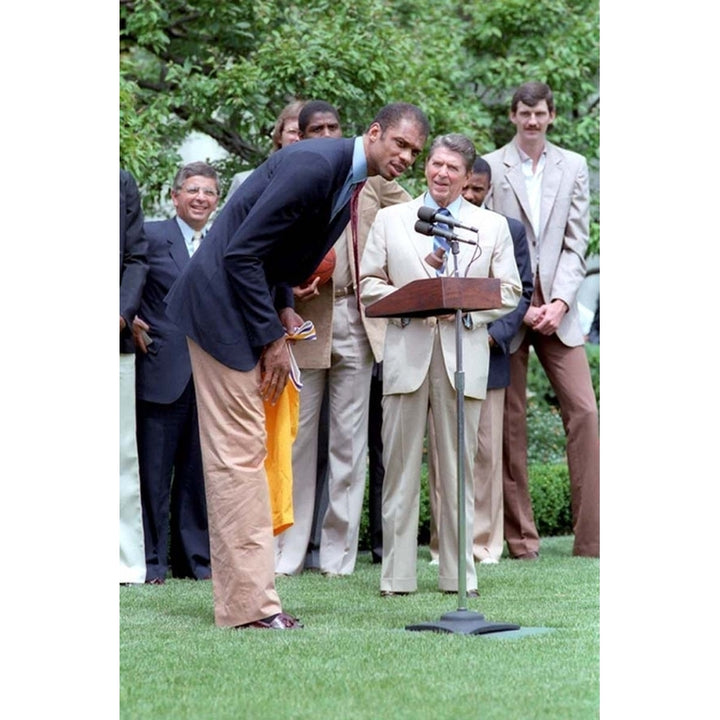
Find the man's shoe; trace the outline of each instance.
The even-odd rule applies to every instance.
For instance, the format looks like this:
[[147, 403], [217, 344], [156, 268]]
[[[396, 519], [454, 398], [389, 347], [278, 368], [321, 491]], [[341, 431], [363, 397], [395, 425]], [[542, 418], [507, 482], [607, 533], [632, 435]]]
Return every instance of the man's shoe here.
[[[475, 598], [479, 597], [479, 593], [477, 589], [466, 590], [466, 596], [471, 598]], [[443, 593], [450, 595], [450, 594], [454, 595], [458, 593], [455, 591], [449, 591], [447, 590]]]
[[281, 630], [300, 629], [304, 627], [302, 623], [296, 618], [286, 613], [282, 612], [273, 616], [260, 620], [238, 626], [238, 629], [254, 628], [259, 629], [276, 629]]
[[381, 597], [406, 596], [410, 594], [409, 592], [397, 591], [381, 590], [380, 593]]
[[164, 585], [165, 583], [165, 579], [163, 578], [153, 578], [145, 581], [145, 584], [158, 585]]
[[535, 560], [539, 558], [539, 553], [535, 551], [531, 551], [517, 556], [514, 556], [513, 559], [520, 560]]

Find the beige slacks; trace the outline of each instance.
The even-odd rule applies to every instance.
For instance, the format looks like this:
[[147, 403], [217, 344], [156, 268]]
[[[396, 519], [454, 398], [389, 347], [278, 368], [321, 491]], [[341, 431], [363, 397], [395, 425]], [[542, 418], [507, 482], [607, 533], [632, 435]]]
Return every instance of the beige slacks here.
[[[383, 553], [381, 577], [381, 590], [412, 592], [417, 589], [417, 539], [419, 512], [420, 470], [428, 409], [433, 414], [438, 456], [437, 487], [442, 498], [439, 517], [439, 589], [450, 591], [458, 591], [457, 460], [457, 396], [446, 374], [438, 333], [435, 340], [429, 371], [419, 389], [412, 393], [383, 396], [383, 460], [386, 470], [382, 494]], [[477, 429], [482, 401], [466, 397], [464, 405], [465, 417], [465, 452], [464, 456], [466, 540], [466, 590], [477, 590], [477, 578], [472, 553], [473, 491], [471, 478], [477, 443]]]
[[146, 566], [136, 432], [135, 395], [135, 354], [120, 354], [120, 388], [119, 407], [120, 413], [119, 424], [120, 428], [119, 477], [119, 535], [120, 557], [120, 583], [144, 583], [146, 576]]
[[266, 454], [265, 406], [259, 392], [260, 373], [259, 366], [248, 372], [234, 370], [219, 362], [188, 337], [188, 342], [197, 399], [199, 428], [207, 502], [215, 620], [218, 626], [235, 626], [255, 621], [281, 612], [281, 604], [275, 588], [273, 529], [267, 478], [264, 465]]
[[[474, 509], [472, 530], [467, 530], [473, 538], [473, 558], [478, 562], [488, 559], [499, 561], [503, 550], [503, 517], [502, 428], [505, 388], [489, 389], [483, 402], [478, 429], [477, 451], [473, 468]], [[440, 512], [441, 498], [435, 478], [437, 473], [437, 454], [433, 423], [431, 413], [428, 419], [428, 474], [430, 509], [431, 513], [429, 546], [432, 560], [436, 561], [438, 557], [438, 541], [437, 518]]]

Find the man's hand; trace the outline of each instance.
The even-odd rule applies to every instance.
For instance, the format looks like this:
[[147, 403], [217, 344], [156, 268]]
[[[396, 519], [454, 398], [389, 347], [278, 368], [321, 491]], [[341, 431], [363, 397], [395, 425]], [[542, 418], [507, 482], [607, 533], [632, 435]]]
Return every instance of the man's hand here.
[[533, 329], [535, 329], [535, 324], [538, 322], [541, 315], [541, 308], [538, 306], [531, 306], [527, 310], [525, 315], [523, 319], [523, 323]]
[[293, 287], [293, 294], [296, 299], [301, 301], [305, 301], [320, 295], [318, 288], [320, 277], [316, 276], [310, 284], [302, 287], [298, 286]]
[[126, 322], [123, 316], [121, 314], [120, 316], [120, 332], [121, 332], [125, 329], [126, 325]]
[[293, 334], [296, 329], [303, 325], [304, 321], [300, 315], [296, 313], [294, 309], [289, 307], [279, 310], [279, 317], [282, 324], [288, 334]]
[[550, 336], [556, 332], [568, 308], [564, 301], [555, 298], [551, 303], [541, 306], [541, 313], [532, 328], [543, 335]]
[[133, 320], [132, 333], [135, 346], [145, 354], [148, 352], [147, 345], [150, 339], [147, 333], [150, 329], [150, 326], [140, 318], [136, 316]]
[[288, 380], [290, 369], [290, 358], [286, 338], [283, 337], [266, 345], [260, 358], [261, 370], [261, 377], [260, 392], [263, 399], [274, 405], [280, 397]]

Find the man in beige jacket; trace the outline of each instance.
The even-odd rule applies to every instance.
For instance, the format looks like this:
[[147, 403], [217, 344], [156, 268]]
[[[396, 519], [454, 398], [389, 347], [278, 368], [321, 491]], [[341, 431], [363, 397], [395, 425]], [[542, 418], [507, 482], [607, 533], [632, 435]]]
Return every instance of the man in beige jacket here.
[[[454, 377], [457, 363], [455, 315], [436, 318], [391, 318], [387, 326], [383, 363], [383, 459], [385, 474], [382, 497], [383, 553], [380, 589], [383, 596], [409, 594], [417, 589], [416, 571], [421, 462], [428, 410], [432, 410], [438, 454], [438, 488], [442, 498], [439, 522], [439, 589], [448, 592], [458, 591], [457, 400]], [[379, 211], [371, 229], [361, 262], [361, 300], [368, 306], [414, 280], [436, 278], [436, 268], [427, 261], [433, 249], [433, 239], [414, 231], [419, 209], [424, 206], [450, 213], [454, 219], [479, 231], [454, 231], [471, 243], [460, 245], [457, 257], [460, 277], [497, 278], [501, 280], [501, 308], [468, 313], [463, 321], [462, 344], [465, 363], [464, 428], [465, 515], [467, 528], [473, 528], [473, 471], [481, 406], [486, 393], [489, 359], [487, 323], [509, 313], [520, 302], [521, 284], [506, 218], [469, 203], [461, 195], [477, 154], [471, 141], [463, 135], [451, 134], [437, 137], [431, 146], [425, 168], [427, 191], [411, 201]], [[472, 531], [465, 533], [466, 583], [469, 596], [477, 596], [477, 579], [473, 560]], [[455, 265], [449, 253], [441, 273], [452, 276]]]
[[[290, 575], [302, 573], [312, 532], [317, 485], [318, 437], [324, 437], [320, 427], [323, 396], [328, 391], [328, 447], [327, 506], [321, 518], [319, 564], [321, 572], [329, 576], [352, 574], [356, 562], [366, 474], [369, 400], [373, 360], [382, 360], [385, 320], [366, 318], [357, 296], [357, 264], [376, 213], [380, 208], [411, 199], [410, 195], [396, 182], [378, 176], [369, 178], [359, 196], [358, 211], [357, 246], [349, 223], [335, 245], [336, 265], [331, 281], [324, 285], [311, 284], [310, 289], [296, 291], [296, 308], [304, 319], [313, 321], [317, 335], [316, 341], [295, 343], [293, 351], [302, 375], [298, 432], [293, 447], [293, 501], [294, 525], [278, 536], [276, 544], [276, 572]], [[342, 132], [336, 108], [322, 101], [310, 101], [302, 109], [299, 120], [301, 139], [320, 137], [342, 137]]]
[[585, 255], [589, 234], [589, 187], [587, 162], [582, 156], [547, 142], [546, 135], [556, 116], [552, 91], [545, 83], [531, 82], [520, 86], [511, 100], [510, 120], [517, 130], [509, 144], [485, 156], [492, 169], [493, 184], [486, 200], [487, 207], [522, 221], [526, 229], [534, 279], [534, 295], [521, 328], [511, 342], [511, 377], [505, 400], [503, 439], [504, 532], [511, 557], [532, 560], [539, 556], [539, 540], [528, 491], [526, 393], [529, 350], [532, 345], [558, 398], [567, 439], [567, 456], [570, 480], [575, 555], [599, 557], [599, 438], [598, 413], [575, 296], [585, 275]]

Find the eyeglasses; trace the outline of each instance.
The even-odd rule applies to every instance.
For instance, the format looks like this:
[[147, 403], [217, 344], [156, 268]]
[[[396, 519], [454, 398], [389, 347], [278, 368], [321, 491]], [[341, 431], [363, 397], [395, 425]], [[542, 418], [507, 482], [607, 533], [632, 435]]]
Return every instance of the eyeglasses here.
[[202, 188], [197, 186], [193, 186], [188, 188], [182, 188], [186, 193], [192, 196], [196, 196], [201, 193], [211, 198], [217, 197], [218, 193], [214, 189]]

